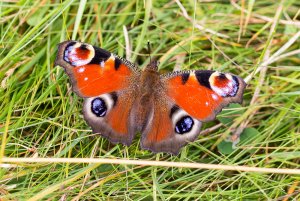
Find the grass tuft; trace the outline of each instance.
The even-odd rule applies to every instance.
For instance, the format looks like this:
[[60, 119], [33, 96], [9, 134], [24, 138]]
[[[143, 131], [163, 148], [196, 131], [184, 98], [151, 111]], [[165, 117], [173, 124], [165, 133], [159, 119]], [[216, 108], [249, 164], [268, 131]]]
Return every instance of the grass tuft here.
[[[299, 175], [300, 137], [300, 50], [300, 2], [291, 0], [279, 1], [207, 1], [159, 1], [95, 0], [37, 1], [27, 0], [23, 1], [3, 0], [0, 4], [0, 133], [0, 200], [209, 200], [293, 200], [300, 200]], [[151, 41], [152, 55], [161, 62], [160, 69], [163, 73], [183, 69], [209, 69], [234, 73], [245, 79], [248, 85], [246, 89], [242, 106], [234, 105], [224, 110], [215, 121], [205, 124], [199, 139], [183, 148], [179, 156], [171, 156], [167, 154], [155, 154], [139, 149], [139, 138], [136, 138], [131, 146], [113, 145], [103, 138], [94, 135], [84, 121], [82, 114], [82, 100], [73, 93], [67, 76], [62, 68], [54, 66], [57, 44], [68, 39], [80, 40], [104, 48], [136, 63], [142, 68], [148, 63], [147, 41]], [[183, 162], [213, 165], [207, 169], [187, 168], [181, 163], [177, 166], [150, 165], [155, 162]], [[94, 163], [75, 161], [81, 158], [92, 159], [112, 159], [118, 162], [111, 164], [100, 162]], [[120, 163], [126, 159], [152, 161], [148, 164]], [[247, 171], [237, 171], [236, 166], [262, 168], [254, 172]], [[260, 173], [263, 168], [271, 168], [269, 173]], [[38, 162], [40, 158], [50, 158], [48, 162]], [[66, 161], [55, 162], [50, 160], [58, 158]], [[21, 158], [18, 162], [8, 159]], [[231, 167], [227, 170], [216, 167]], [[235, 142], [228, 141], [228, 137]], [[240, 142], [235, 141], [240, 137]]]

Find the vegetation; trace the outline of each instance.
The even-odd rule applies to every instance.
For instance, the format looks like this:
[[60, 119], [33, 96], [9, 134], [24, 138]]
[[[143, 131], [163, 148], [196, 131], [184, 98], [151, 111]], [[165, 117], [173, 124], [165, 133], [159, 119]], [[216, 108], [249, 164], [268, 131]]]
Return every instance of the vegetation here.
[[[1, 157], [34, 159], [38, 157], [46, 158], [86, 158], [141, 159], [156, 161], [167, 161], [246, 166], [266, 168], [299, 169], [300, 155], [300, 80], [300, 2], [295, 0], [270, 1], [264, 0], [232, 1], [214, 0], [184, 1], [174, 0], [170, 1], [88, 0], [44, 1], [22, 0], [1, 0], [0, 5], [0, 108], [0, 135], [1, 143], [0, 200], [185, 200], [300, 200], [299, 174], [283, 174], [216, 170], [153, 166], [92, 163], [71, 163], [66, 159], [65, 163], [8, 163]], [[69, 39], [80, 40], [104, 48], [136, 63], [142, 68], [149, 62], [147, 50], [147, 41], [152, 42], [152, 56], [160, 60], [160, 71], [165, 72], [183, 69], [210, 69], [234, 73], [245, 79], [248, 83], [242, 105], [232, 105], [221, 113], [215, 121], [204, 124], [202, 135], [194, 142], [185, 147], [177, 157], [166, 154], [154, 154], [139, 148], [139, 135], [130, 147], [112, 144], [107, 140], [92, 133], [82, 117], [82, 99], [72, 92], [69, 80], [61, 67], [54, 66], [58, 43]], [[239, 133], [241, 137], [238, 143]]]

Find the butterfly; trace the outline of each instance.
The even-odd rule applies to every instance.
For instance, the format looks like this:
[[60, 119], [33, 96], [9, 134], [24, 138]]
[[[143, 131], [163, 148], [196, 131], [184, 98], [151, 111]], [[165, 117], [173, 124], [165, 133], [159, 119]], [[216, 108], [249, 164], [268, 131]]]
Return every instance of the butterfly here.
[[110, 52], [86, 43], [70, 40], [59, 44], [55, 64], [63, 67], [70, 78], [73, 90], [76, 94], [84, 99], [83, 112], [84, 118], [94, 131], [114, 143], [121, 143], [128, 146], [132, 143], [134, 137], [137, 133], [141, 133], [141, 148], [157, 153], [162, 152], [174, 154], [178, 154], [181, 148], [198, 137], [201, 129], [202, 123], [213, 120], [222, 109], [230, 103], [241, 103], [246, 83], [239, 77], [231, 74], [208, 70], [198, 70], [180, 71], [159, 75], [157, 61], [152, 61], [142, 70], [130, 62]]

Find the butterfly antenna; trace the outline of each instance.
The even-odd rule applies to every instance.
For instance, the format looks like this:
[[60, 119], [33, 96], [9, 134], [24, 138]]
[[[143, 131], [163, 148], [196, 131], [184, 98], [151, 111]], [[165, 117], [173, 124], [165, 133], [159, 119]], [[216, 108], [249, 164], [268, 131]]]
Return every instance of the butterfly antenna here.
[[151, 48], [149, 40], [147, 44], [148, 44], [148, 52], [150, 60], [150, 62], [146, 67], [146, 68], [151, 70], [158, 71], [158, 61], [152, 61], [151, 56]]
[[147, 44], [148, 46], [148, 52], [150, 60], [150, 64], [151, 62], [151, 49], [150, 42], [149, 40]]

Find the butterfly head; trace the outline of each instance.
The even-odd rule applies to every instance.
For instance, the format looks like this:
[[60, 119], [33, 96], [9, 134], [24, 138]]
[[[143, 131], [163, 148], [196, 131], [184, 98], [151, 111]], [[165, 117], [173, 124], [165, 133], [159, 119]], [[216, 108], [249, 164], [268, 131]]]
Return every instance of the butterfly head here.
[[155, 71], [157, 72], [158, 70], [159, 61], [155, 60], [151, 61], [150, 62], [146, 67], [146, 70]]

